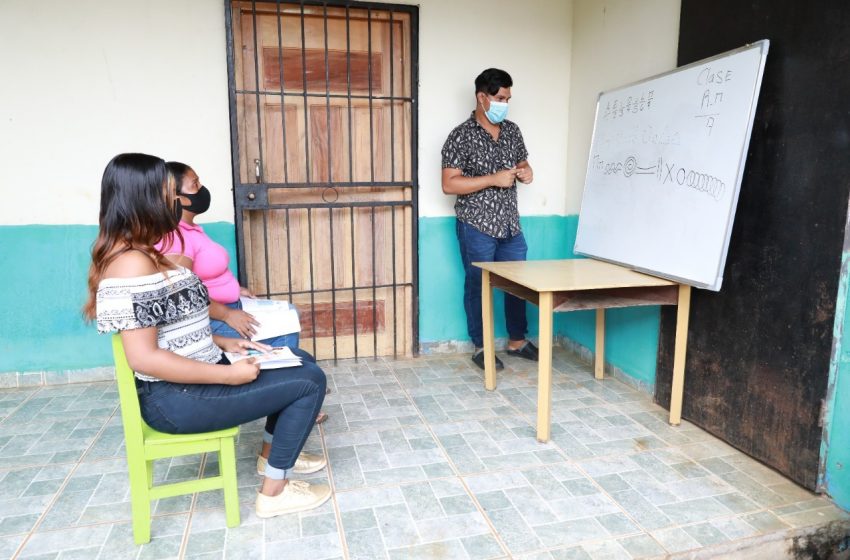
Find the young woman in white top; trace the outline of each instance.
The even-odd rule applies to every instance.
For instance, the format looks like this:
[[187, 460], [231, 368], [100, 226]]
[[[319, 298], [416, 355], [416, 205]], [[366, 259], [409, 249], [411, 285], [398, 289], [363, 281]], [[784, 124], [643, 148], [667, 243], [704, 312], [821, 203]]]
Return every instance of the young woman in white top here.
[[[267, 346], [244, 339], [213, 337], [209, 325], [209, 297], [203, 284], [190, 270], [173, 264], [154, 248], [158, 241], [176, 232], [181, 209], [173, 179], [162, 159], [144, 154], [120, 154], [110, 161], [103, 174], [99, 220], [100, 231], [92, 251], [92, 262], [89, 275], [89, 299], [83, 311], [89, 319], [96, 319], [99, 333], [120, 332], [129, 365], [135, 370], [142, 416], [151, 427], [167, 433], [196, 433], [227, 428], [265, 417], [266, 425], [258, 468], [265, 472], [255, 511], [262, 518], [319, 507], [331, 496], [329, 487], [288, 479], [287, 475], [295, 466], [323, 402], [326, 386], [325, 373], [312, 361], [285, 371], [262, 370], [249, 358], [230, 365], [221, 350], [245, 353], [250, 349], [269, 350]], [[317, 471], [326, 465], [324, 458], [318, 458]]]

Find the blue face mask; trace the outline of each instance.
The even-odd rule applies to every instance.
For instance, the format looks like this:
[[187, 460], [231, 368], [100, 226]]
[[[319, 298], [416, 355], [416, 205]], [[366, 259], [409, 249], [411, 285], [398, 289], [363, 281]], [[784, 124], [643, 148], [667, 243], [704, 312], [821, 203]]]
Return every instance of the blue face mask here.
[[507, 117], [508, 111], [508, 102], [501, 102], [490, 100], [490, 109], [485, 111], [486, 118], [493, 124], [499, 124]]

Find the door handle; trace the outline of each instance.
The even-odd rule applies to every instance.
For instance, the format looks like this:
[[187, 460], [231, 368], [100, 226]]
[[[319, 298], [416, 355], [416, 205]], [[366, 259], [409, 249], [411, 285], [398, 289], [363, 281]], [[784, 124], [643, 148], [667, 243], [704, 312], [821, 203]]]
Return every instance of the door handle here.
[[256, 183], [260, 183], [261, 181], [261, 171], [260, 160], [261, 159], [258, 158], [254, 159], [255, 169], [255, 175]]

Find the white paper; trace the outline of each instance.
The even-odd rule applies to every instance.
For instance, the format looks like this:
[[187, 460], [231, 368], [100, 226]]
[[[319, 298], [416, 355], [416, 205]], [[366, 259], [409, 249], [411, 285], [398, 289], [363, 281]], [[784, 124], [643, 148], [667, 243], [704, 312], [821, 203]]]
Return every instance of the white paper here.
[[244, 311], [254, 316], [259, 325], [255, 327], [256, 332], [251, 340], [258, 341], [289, 334], [300, 332], [301, 328], [297, 312], [294, 307], [285, 301], [242, 297], [240, 300]]
[[225, 352], [225, 355], [232, 364], [248, 358], [254, 358], [260, 369], [267, 369], [284, 368], [298, 366], [302, 363], [301, 358], [297, 356], [287, 347], [275, 348], [267, 354], [256, 350], [249, 350], [247, 354], [241, 354], [229, 352]]

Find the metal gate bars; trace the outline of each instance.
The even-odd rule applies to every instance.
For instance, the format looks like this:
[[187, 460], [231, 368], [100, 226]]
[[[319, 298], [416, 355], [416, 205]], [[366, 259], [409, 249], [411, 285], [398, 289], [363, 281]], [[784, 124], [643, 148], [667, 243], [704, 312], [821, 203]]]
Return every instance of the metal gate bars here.
[[226, 7], [227, 42], [233, 176], [240, 281], [260, 296], [292, 301], [301, 312], [301, 345], [319, 359], [412, 354], [417, 351], [417, 116], [416, 112], [418, 7], [341, 1], [264, 2], [227, 0]]

